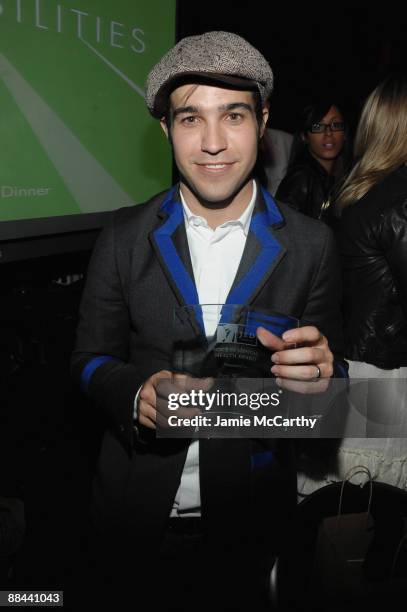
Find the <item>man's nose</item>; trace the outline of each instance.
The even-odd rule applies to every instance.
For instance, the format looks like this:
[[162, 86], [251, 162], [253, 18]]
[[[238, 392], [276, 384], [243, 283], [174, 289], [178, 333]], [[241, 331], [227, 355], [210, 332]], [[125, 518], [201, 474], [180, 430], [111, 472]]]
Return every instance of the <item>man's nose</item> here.
[[201, 147], [202, 151], [215, 155], [220, 152], [227, 148], [227, 141], [226, 136], [221, 126], [217, 123], [208, 122], [205, 126], [202, 133]]

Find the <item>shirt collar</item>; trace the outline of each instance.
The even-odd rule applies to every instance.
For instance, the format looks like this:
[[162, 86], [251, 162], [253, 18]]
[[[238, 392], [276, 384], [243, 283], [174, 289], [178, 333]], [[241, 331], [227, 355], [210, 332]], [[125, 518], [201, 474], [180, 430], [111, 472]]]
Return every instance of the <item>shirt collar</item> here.
[[[254, 208], [257, 196], [257, 185], [255, 179], [252, 182], [253, 187], [252, 196], [247, 207], [238, 219], [228, 221], [222, 224], [221, 227], [225, 227], [229, 225], [240, 225], [246, 237], [249, 231], [249, 230], [252, 213]], [[183, 208], [185, 221], [187, 225], [193, 225], [195, 220], [199, 220], [202, 226], [208, 227], [206, 220], [202, 217], [191, 212], [180, 190], [179, 192]]]

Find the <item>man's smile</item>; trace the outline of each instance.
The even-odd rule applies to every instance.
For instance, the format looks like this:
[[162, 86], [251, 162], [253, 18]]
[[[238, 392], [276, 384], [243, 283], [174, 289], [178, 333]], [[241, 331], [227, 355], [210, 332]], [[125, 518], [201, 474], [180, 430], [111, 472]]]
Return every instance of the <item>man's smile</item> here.
[[235, 162], [217, 162], [215, 163], [196, 163], [196, 164], [201, 172], [213, 174], [220, 174], [226, 172], [232, 168]]

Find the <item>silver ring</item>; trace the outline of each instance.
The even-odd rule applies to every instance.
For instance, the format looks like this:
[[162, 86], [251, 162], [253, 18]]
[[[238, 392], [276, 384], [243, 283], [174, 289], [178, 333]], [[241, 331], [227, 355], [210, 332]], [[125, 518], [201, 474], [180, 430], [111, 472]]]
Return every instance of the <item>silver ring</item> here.
[[320, 378], [321, 378], [321, 371], [319, 367], [315, 364], [314, 364], [317, 370], [317, 373], [315, 377], [314, 376], [314, 380], [316, 380]]

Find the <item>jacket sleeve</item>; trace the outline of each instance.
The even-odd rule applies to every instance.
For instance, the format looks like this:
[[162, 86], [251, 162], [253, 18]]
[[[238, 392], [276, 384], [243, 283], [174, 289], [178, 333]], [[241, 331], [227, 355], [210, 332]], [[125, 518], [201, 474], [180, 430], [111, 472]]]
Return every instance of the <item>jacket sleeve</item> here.
[[388, 213], [384, 217], [381, 235], [381, 240], [387, 261], [389, 266], [400, 298], [400, 302], [407, 319], [407, 198], [405, 200], [390, 208]]
[[[333, 378], [348, 378], [348, 365], [344, 358], [344, 345], [342, 328], [341, 305], [341, 267], [335, 239], [331, 230], [321, 223], [321, 227], [325, 230], [325, 238], [320, 255], [319, 264], [315, 272], [305, 311], [301, 322], [314, 324], [326, 337], [330, 348], [334, 356], [334, 367]], [[329, 407], [326, 420], [319, 426], [324, 428], [325, 436], [319, 438], [307, 437], [299, 438], [294, 441], [297, 465], [297, 470], [307, 476], [318, 480], [336, 470], [337, 454], [341, 439], [338, 435], [343, 425], [343, 415], [347, 408], [347, 395], [346, 390], [347, 380], [331, 387], [317, 401], [323, 400]], [[302, 409], [306, 404], [307, 400], [301, 400]], [[313, 414], [317, 405], [311, 404]], [[335, 432], [326, 438], [326, 432]]]
[[324, 238], [319, 259], [319, 263], [315, 271], [302, 322], [314, 325], [325, 335], [335, 359], [334, 364], [334, 377], [347, 377], [348, 366], [344, 359], [344, 344], [342, 326], [341, 303], [342, 292], [341, 267], [335, 239], [331, 230], [321, 223], [321, 229], [324, 233]]
[[118, 246], [115, 239], [114, 216], [109, 225], [101, 232], [94, 249], [87, 272], [87, 278], [80, 306], [76, 343], [71, 360], [71, 371], [74, 379], [91, 400], [103, 408], [109, 419], [112, 428], [125, 445], [130, 448], [136, 431], [133, 424], [134, 399], [142, 381], [138, 378], [136, 368], [128, 362], [129, 352], [130, 322], [125, 288], [117, 262]]

